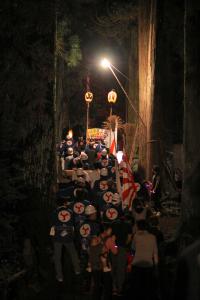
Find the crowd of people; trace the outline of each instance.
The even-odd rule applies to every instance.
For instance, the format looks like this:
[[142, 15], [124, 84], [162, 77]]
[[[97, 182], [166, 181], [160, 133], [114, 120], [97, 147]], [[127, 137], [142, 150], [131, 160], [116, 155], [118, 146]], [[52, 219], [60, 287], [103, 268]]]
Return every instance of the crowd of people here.
[[[116, 178], [116, 158], [110, 154], [101, 140], [94, 147], [94, 140], [85, 145], [83, 139], [74, 145], [71, 137], [61, 143], [58, 150], [64, 169], [73, 169], [76, 176], [74, 180], [71, 176], [67, 176], [65, 183], [61, 184], [57, 196], [57, 206], [52, 215], [50, 234], [53, 240], [54, 248], [54, 259], [57, 282], [63, 282], [62, 249], [64, 245], [67, 250], [73, 265], [75, 276], [81, 278], [81, 287], [84, 292], [90, 292], [92, 299], [110, 300], [114, 294], [119, 297], [126, 294], [126, 300], [130, 294], [134, 293], [136, 299], [156, 299], [157, 291], [156, 277], [159, 261], [159, 248], [163, 240], [163, 235], [159, 228], [159, 216], [151, 205], [151, 194], [155, 195], [159, 184], [158, 180], [153, 183], [151, 192], [146, 182], [139, 182], [138, 189], [131, 208], [123, 207], [121, 195], [117, 187]], [[86, 169], [96, 169], [99, 173], [99, 178], [91, 182]], [[123, 172], [119, 165], [119, 178], [122, 184]], [[87, 154], [87, 159], [81, 159]], [[156, 209], [160, 208], [155, 204]]]
[[[80, 168], [93, 170], [99, 168], [98, 163], [99, 158], [107, 155], [106, 146], [103, 139], [89, 139], [86, 141], [83, 137], [79, 137], [76, 142], [70, 135], [66, 135], [66, 138], [62, 140], [60, 144], [57, 147], [57, 152], [61, 160], [62, 170], [71, 170], [75, 168]], [[111, 160], [112, 156], [110, 155], [109, 159]]]

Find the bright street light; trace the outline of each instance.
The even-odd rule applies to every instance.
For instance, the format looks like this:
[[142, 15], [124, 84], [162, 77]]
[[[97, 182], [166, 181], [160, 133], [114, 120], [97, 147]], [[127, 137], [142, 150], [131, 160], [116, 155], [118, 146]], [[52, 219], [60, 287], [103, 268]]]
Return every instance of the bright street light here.
[[104, 58], [101, 62], [101, 66], [104, 68], [109, 68], [113, 75], [117, 81], [122, 90], [126, 97], [131, 107], [134, 111], [141, 121], [144, 127], [146, 128], [146, 126], [142, 118], [137, 110], [133, 104], [127, 93], [121, 83], [113, 69], [113, 68], [125, 77], [127, 78], [124, 74], [111, 64], [108, 59]]
[[111, 66], [111, 64], [108, 59], [104, 58], [103, 60], [102, 58], [101, 65], [103, 68], [110, 68]]

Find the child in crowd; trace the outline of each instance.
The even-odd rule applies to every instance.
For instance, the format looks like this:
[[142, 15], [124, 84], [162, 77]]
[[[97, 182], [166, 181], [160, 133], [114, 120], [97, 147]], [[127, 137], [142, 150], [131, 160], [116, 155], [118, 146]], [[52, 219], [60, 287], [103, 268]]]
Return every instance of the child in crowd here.
[[92, 284], [92, 299], [97, 300], [99, 299], [104, 300], [110, 300], [112, 293], [112, 284], [111, 267], [111, 263], [109, 257], [110, 252], [117, 255], [117, 247], [115, 243], [115, 237], [112, 233], [112, 227], [109, 225], [103, 227], [103, 231], [97, 236], [94, 236], [91, 240], [89, 250], [89, 255], [87, 271], [91, 272]]

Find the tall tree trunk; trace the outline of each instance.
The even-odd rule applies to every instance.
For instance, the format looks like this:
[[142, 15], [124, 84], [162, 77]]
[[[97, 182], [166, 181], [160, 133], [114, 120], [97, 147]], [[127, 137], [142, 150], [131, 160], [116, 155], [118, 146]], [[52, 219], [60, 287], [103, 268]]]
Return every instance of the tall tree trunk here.
[[199, 187], [200, 179], [200, 100], [200, 86], [199, 81], [200, 59], [199, 61], [200, 45], [199, 31], [200, 25], [200, 2], [193, 0], [185, 0], [184, 36], [184, 175], [183, 190], [182, 213], [182, 220], [183, 224], [186, 224], [186, 230], [193, 235], [199, 235], [200, 229], [200, 191]]
[[[134, 23], [131, 27], [130, 32], [130, 38], [129, 59], [129, 68], [128, 72], [129, 76], [129, 84], [128, 89], [129, 93], [129, 97], [137, 111], [138, 111], [139, 105], [139, 95], [138, 97], [139, 92], [139, 88], [138, 67], [138, 25]], [[127, 122], [130, 123], [136, 123], [138, 117], [131, 106], [128, 103], [127, 114]]]
[[155, 37], [156, 13], [156, 0], [146, 1], [139, 1], [139, 39], [138, 37], [139, 45], [139, 107], [140, 118], [139, 141], [139, 155], [141, 167], [145, 169], [147, 178], [148, 178], [150, 174], [151, 164], [150, 159], [151, 159], [149, 143], [151, 139], [152, 113], [153, 100], [154, 92], [154, 59]]
[[129, 158], [130, 156], [135, 157], [136, 149], [138, 145], [137, 144], [135, 137], [136, 128], [138, 120], [138, 116], [136, 112], [134, 111], [133, 107], [135, 108], [137, 112], [139, 109], [139, 88], [138, 65], [138, 25], [136, 22], [132, 24], [131, 23], [130, 34], [128, 65], [128, 79], [129, 77], [128, 86], [128, 92], [129, 98], [133, 106], [134, 107], [131, 106], [128, 100], [126, 103], [127, 103], [127, 111], [126, 122], [130, 125], [127, 127], [126, 134], [126, 151], [128, 155]]
[[[157, 15], [155, 68], [155, 92], [152, 110], [151, 143], [151, 157], [150, 161], [154, 164], [158, 164], [161, 168], [162, 178], [162, 194], [169, 193], [171, 197], [176, 197], [176, 192], [173, 177], [174, 166], [178, 166], [176, 153], [174, 150], [174, 144], [179, 144], [179, 150], [181, 147], [183, 132], [183, 73], [184, 68], [183, 55], [183, 30], [184, 8], [184, 2], [180, 0], [172, 1], [165, 0], [161, 1], [157, 1]], [[182, 164], [178, 165], [182, 170]], [[168, 166], [171, 167], [169, 172]], [[176, 155], [172, 155], [174, 151]]]

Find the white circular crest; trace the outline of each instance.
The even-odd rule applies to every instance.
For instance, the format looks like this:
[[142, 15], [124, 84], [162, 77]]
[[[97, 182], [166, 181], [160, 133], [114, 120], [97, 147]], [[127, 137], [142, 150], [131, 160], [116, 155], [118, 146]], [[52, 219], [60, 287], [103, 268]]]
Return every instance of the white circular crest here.
[[70, 140], [69, 140], [66, 142], [68, 146], [72, 145], [72, 141]]
[[84, 211], [85, 207], [83, 203], [79, 202], [75, 203], [75, 204], [73, 208], [74, 212], [77, 214], [82, 214]]
[[58, 216], [58, 220], [64, 223], [68, 222], [71, 218], [71, 214], [66, 210], [61, 210], [60, 212], [59, 210]]
[[104, 167], [108, 166], [108, 160], [107, 159], [103, 159], [101, 162], [101, 165]]
[[100, 189], [103, 190], [107, 190], [108, 188], [108, 186], [107, 181], [103, 180], [104, 181], [100, 181]]
[[109, 191], [107, 192], [105, 192], [103, 196], [103, 200], [107, 203], [111, 203], [113, 198], [113, 193]]
[[80, 233], [82, 237], [87, 237], [90, 233], [91, 229], [89, 224], [83, 224], [80, 228]]
[[114, 208], [110, 208], [106, 210], [106, 217], [111, 220], [115, 220], [118, 216], [118, 211]]

